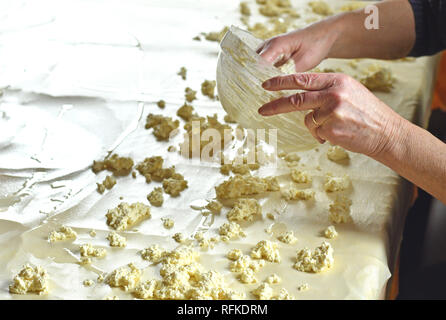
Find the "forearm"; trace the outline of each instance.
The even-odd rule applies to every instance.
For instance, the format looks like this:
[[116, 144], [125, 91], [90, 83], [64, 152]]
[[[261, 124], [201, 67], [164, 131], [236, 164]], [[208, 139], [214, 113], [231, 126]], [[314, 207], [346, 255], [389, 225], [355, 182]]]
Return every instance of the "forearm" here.
[[374, 158], [392, 169], [405, 178], [446, 204], [446, 144], [441, 141], [425, 130], [401, 118], [399, 125], [396, 128], [397, 132], [393, 132], [391, 137], [392, 141], [386, 149]]
[[379, 29], [367, 29], [365, 25], [365, 21], [368, 16], [363, 9], [339, 15], [332, 18], [333, 32], [336, 38], [332, 47], [328, 55], [329, 58], [365, 58], [394, 59], [404, 57], [409, 53], [415, 42], [415, 28], [414, 15], [410, 3], [406, 0], [392, 0], [375, 4], [378, 9], [379, 21]]

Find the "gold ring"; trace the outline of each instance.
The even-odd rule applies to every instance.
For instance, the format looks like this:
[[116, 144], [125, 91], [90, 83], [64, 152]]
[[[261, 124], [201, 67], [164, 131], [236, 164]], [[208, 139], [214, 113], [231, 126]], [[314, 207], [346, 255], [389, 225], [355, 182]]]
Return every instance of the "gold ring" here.
[[312, 120], [316, 127], [319, 127], [321, 125], [315, 120], [314, 116], [315, 112], [313, 110], [312, 115]]

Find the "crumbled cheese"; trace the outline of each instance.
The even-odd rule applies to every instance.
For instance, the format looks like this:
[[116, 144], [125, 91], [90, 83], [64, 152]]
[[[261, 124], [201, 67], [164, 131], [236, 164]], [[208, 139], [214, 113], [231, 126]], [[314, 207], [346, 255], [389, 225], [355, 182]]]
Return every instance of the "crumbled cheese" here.
[[178, 71], [177, 75], [182, 76], [180, 77], [184, 80], [186, 80], [187, 73], [187, 69], [185, 67], [181, 67], [179, 73]]
[[213, 200], [211, 201], [204, 207], [213, 213], [215, 214], [219, 214], [220, 213], [223, 206], [218, 200]]
[[163, 189], [160, 187], [156, 187], [147, 197], [147, 198], [151, 205], [157, 207], [161, 207], [163, 203], [164, 199], [163, 194]]
[[260, 260], [256, 261], [252, 259], [251, 258], [251, 257], [246, 255], [242, 255], [236, 260], [230, 263], [230, 271], [240, 273], [246, 270], [247, 269], [251, 269], [255, 272], [259, 271], [265, 264], [265, 260]]
[[175, 233], [172, 237], [175, 241], [179, 243], [183, 243], [186, 239], [184, 235], [181, 233]]
[[116, 296], [109, 296], [104, 298], [104, 300], [120, 300], [118, 296], [114, 295]]
[[157, 102], [157, 106], [162, 109], [164, 109], [166, 104], [164, 100], [160, 100]]
[[300, 157], [296, 152], [292, 152], [290, 153], [289, 153], [284, 156], [284, 160], [287, 162], [296, 162], [300, 161]]
[[196, 96], [197, 91], [195, 91], [188, 87], [186, 87], [185, 90], [185, 98], [187, 102], [192, 102], [192, 101], [197, 99]]
[[227, 258], [234, 261], [238, 260], [239, 258], [243, 256], [243, 254], [241, 250], [239, 249], [231, 249], [227, 254]]
[[117, 207], [109, 210], [106, 215], [107, 219], [107, 224], [111, 227], [118, 231], [130, 229], [134, 225], [145, 219], [151, 218], [150, 208], [142, 203], [138, 202], [130, 204], [125, 202], [121, 202]]
[[95, 230], [93, 228], [91, 231], [90, 229], [89, 235], [92, 237], [96, 237], [97, 234]]
[[297, 290], [300, 291], [305, 291], [309, 289], [309, 285], [306, 283], [303, 284], [299, 286], [298, 286]]
[[48, 239], [50, 243], [58, 241], [74, 240], [77, 238], [77, 234], [71, 227], [61, 226], [57, 231], [53, 231], [49, 234]]
[[281, 282], [281, 278], [276, 274], [274, 274], [276, 273], [272, 274], [266, 278], [266, 282], [269, 284], [277, 284]]
[[331, 146], [327, 151], [327, 158], [332, 161], [336, 162], [337, 161], [341, 161], [347, 159], [349, 159], [349, 156], [347, 152], [342, 148], [338, 146]]
[[395, 79], [392, 74], [391, 70], [387, 68], [377, 64], [373, 64], [365, 71], [363, 75], [360, 79], [360, 82], [371, 91], [390, 92], [393, 87], [394, 87]]
[[252, 284], [257, 282], [254, 271], [251, 269], [245, 269], [239, 276], [239, 280], [243, 283], [248, 284]]
[[193, 113], [194, 109], [193, 106], [186, 103], [184, 103], [183, 106], [178, 109], [176, 114], [180, 117], [186, 121], [191, 121], [189, 120], [193, 117]]
[[252, 176], [242, 176], [237, 174], [231, 177], [227, 180], [223, 182], [215, 188], [218, 199], [232, 199], [264, 193], [268, 191], [279, 191], [280, 189], [279, 184], [276, 177], [269, 177], [263, 178]]
[[279, 300], [295, 300], [295, 297], [290, 294], [289, 293], [285, 288], [282, 288], [279, 293], [279, 295], [275, 296], [274, 299]]
[[126, 247], [127, 243], [127, 239], [124, 237], [113, 231], [110, 233], [109, 233], [106, 239], [109, 240], [109, 243], [111, 247]]
[[180, 192], [187, 188], [188, 187], [188, 183], [184, 178], [183, 176], [179, 174], [175, 174], [170, 178], [163, 180], [163, 187], [164, 191], [172, 197], [176, 197], [179, 196]]
[[308, 3], [314, 13], [324, 16], [328, 16], [333, 14], [333, 11], [329, 5], [324, 1], [312, 1]]
[[159, 182], [163, 181], [164, 179], [171, 178], [175, 173], [175, 168], [173, 167], [167, 168], [163, 168], [164, 159], [159, 156], [154, 156], [152, 157], [145, 158], [143, 162], [139, 163], [136, 168], [140, 174], [145, 177], [147, 183], [149, 183], [153, 180]]
[[278, 239], [280, 241], [287, 244], [294, 244], [298, 240], [294, 235], [293, 231], [288, 231], [284, 233], [285, 234], [279, 236]]
[[96, 248], [94, 247], [90, 244], [84, 244], [80, 246], [80, 251], [81, 257], [86, 257], [84, 258], [93, 257], [101, 258], [105, 257], [105, 256], [107, 252], [104, 248]]
[[204, 271], [202, 266], [197, 261], [199, 256], [198, 252], [189, 247], [181, 247], [170, 252], [167, 252], [161, 260], [162, 266], [160, 269], [160, 274], [163, 280], [157, 280], [153, 279], [139, 284], [133, 292], [136, 297], [142, 299], [160, 299], [164, 300], [171, 299], [239, 299], [243, 297], [243, 294], [238, 293], [227, 286], [222, 275], [214, 270]]
[[324, 236], [329, 239], [333, 239], [337, 237], [338, 236], [338, 232], [336, 230], [334, 226], [328, 226], [324, 231]]
[[215, 80], [205, 80], [201, 85], [201, 91], [203, 95], [207, 96], [212, 99], [216, 98], [215, 97], [214, 90], [215, 90], [216, 82]]
[[107, 158], [102, 161], [94, 161], [93, 164], [92, 169], [95, 174], [101, 171], [106, 170], [111, 171], [116, 176], [127, 176], [131, 171], [133, 167], [134, 161], [130, 158], [124, 157], [120, 157], [116, 154], [114, 154], [109, 158]]
[[174, 120], [170, 117], [165, 117], [161, 115], [156, 115], [151, 113], [147, 117], [145, 128], [148, 129], [153, 128], [153, 134], [158, 141], [166, 141], [170, 138], [171, 134], [173, 135], [176, 131], [179, 126], [179, 120]]
[[221, 41], [223, 37], [229, 29], [229, 27], [225, 26], [222, 30], [217, 32], [213, 32], [205, 33], [205, 40], [219, 42]]
[[156, 244], [157, 245], [152, 245], [152, 246], [141, 251], [141, 257], [145, 260], [147, 260], [153, 263], [158, 263], [163, 259], [167, 252], [167, 251]]
[[252, 291], [252, 294], [256, 296], [260, 300], [270, 300], [273, 296], [273, 289], [266, 283], [262, 283], [259, 287]]
[[163, 224], [163, 225], [166, 229], [170, 229], [173, 228], [174, 224], [174, 220], [170, 218], [162, 218]]
[[346, 190], [350, 185], [350, 180], [347, 175], [346, 175], [342, 177], [337, 177], [333, 176], [330, 174], [326, 174], [324, 188], [326, 192], [336, 192]]
[[270, 262], [277, 262], [277, 263], [281, 261], [281, 259], [277, 243], [269, 241], [270, 240], [263, 240], [259, 242], [258, 242], [254, 248], [252, 249], [250, 254], [253, 259], [263, 259]]
[[334, 262], [333, 253], [333, 249], [329, 242], [324, 242], [312, 252], [306, 248], [297, 252], [296, 262], [293, 267], [299, 271], [313, 273], [319, 273], [332, 266]]
[[174, 146], [173, 145], [169, 146], [167, 150], [169, 151], [167, 152], [174, 152], [178, 149]]
[[267, 213], [266, 217], [267, 215], [267, 219], [268, 218], [271, 220], [275, 220], [275, 216], [271, 213]]
[[221, 225], [219, 229], [219, 233], [220, 235], [225, 236], [229, 239], [232, 239], [240, 237], [239, 236], [243, 237], [246, 236], [246, 235], [238, 223], [234, 222], [229, 222], [222, 225]]
[[119, 287], [127, 291], [134, 289], [139, 282], [141, 277], [142, 271], [136, 267], [132, 262], [126, 266], [121, 267], [113, 271], [107, 278], [107, 283], [112, 287]]
[[307, 172], [296, 169], [292, 169], [291, 172], [291, 177], [293, 181], [297, 183], [304, 184], [310, 183], [312, 182], [312, 178], [309, 176]]
[[234, 204], [233, 208], [228, 212], [227, 216], [228, 220], [233, 221], [253, 221], [255, 217], [262, 214], [262, 210], [260, 205], [256, 199], [238, 199]]
[[281, 193], [283, 198], [284, 198], [288, 201], [295, 200], [309, 200], [314, 198], [314, 196], [315, 192], [313, 190], [309, 189], [299, 189], [292, 187], [289, 188], [281, 191]]
[[105, 189], [106, 189], [110, 190], [116, 183], [116, 179], [112, 176], [106, 176], [106, 177], [102, 183], [97, 183], [97, 191], [102, 194], [104, 193]]
[[93, 285], [94, 285], [94, 281], [89, 279], [85, 280], [84, 279], [83, 284], [84, 286], [89, 287]]
[[334, 223], [347, 223], [352, 221], [352, 218], [350, 214], [350, 208], [352, 204], [351, 200], [344, 196], [337, 196], [335, 200], [329, 207], [329, 220]]
[[251, 15], [251, 11], [249, 7], [247, 2], [241, 2], [240, 5], [240, 13], [245, 16], [249, 16]]
[[9, 287], [9, 293], [19, 294], [36, 293], [40, 295], [48, 292], [48, 275], [46, 271], [40, 266], [33, 266], [27, 263], [13, 279], [12, 283]]

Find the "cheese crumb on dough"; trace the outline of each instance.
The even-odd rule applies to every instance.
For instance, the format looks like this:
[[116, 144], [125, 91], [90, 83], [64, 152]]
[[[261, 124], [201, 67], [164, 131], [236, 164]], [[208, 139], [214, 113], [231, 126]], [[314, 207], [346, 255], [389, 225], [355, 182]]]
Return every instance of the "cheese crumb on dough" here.
[[328, 239], [333, 239], [337, 237], [338, 236], [338, 232], [336, 230], [334, 226], [328, 226], [324, 231], [324, 236]]
[[48, 237], [48, 241], [51, 243], [58, 241], [74, 240], [77, 238], [77, 234], [71, 227], [63, 226], [56, 231], [55, 230], [50, 233]]
[[241, 250], [239, 249], [231, 249], [227, 254], [227, 258], [234, 261], [238, 260], [239, 258], [243, 256], [243, 254]]
[[338, 196], [332, 204], [330, 204], [329, 209], [329, 220], [334, 223], [347, 223], [352, 221], [352, 218], [350, 212], [350, 208], [352, 204], [351, 200], [344, 196]]
[[157, 102], [157, 106], [162, 109], [164, 109], [166, 104], [164, 100], [160, 100]]
[[365, 71], [363, 76], [360, 78], [360, 82], [371, 91], [390, 92], [394, 86], [395, 80], [390, 69], [377, 64], [373, 64]]
[[259, 300], [270, 300], [273, 296], [273, 289], [266, 283], [262, 283], [259, 287], [252, 291], [252, 294], [256, 296]]
[[222, 30], [217, 32], [213, 32], [205, 33], [205, 39], [209, 41], [211, 41], [220, 42], [228, 30], [229, 32], [229, 27], [225, 26]]
[[121, 202], [117, 207], [109, 210], [106, 215], [107, 219], [107, 224], [114, 229], [119, 231], [126, 230], [130, 228], [134, 225], [145, 219], [151, 218], [150, 208], [142, 203], [138, 202], [130, 204], [125, 202]]
[[156, 187], [147, 197], [147, 198], [151, 205], [157, 207], [161, 207], [163, 203], [164, 199], [163, 194], [163, 189], [160, 187]]
[[190, 121], [190, 120], [193, 116], [194, 109], [193, 106], [186, 103], [184, 103], [183, 106], [182, 106], [178, 109], [176, 114], [184, 120], [186, 121]]
[[305, 291], [309, 289], [309, 285], [306, 283], [303, 284], [299, 286], [298, 286], [297, 290], [300, 291]]
[[104, 193], [105, 189], [111, 190], [116, 183], [116, 179], [112, 176], [108, 175], [110, 176], [106, 176], [106, 177], [102, 183], [97, 183], [97, 191], [102, 194]]
[[147, 260], [153, 263], [158, 263], [163, 259], [167, 252], [167, 251], [159, 246], [160, 245], [155, 244], [150, 247], [145, 249], [140, 252], [141, 256], [144, 260]]
[[281, 191], [281, 193], [283, 198], [284, 198], [288, 201], [295, 200], [309, 200], [314, 198], [315, 193], [313, 190], [309, 189], [299, 189], [292, 187], [289, 188]]
[[233, 272], [243, 273], [246, 269], [251, 269], [255, 272], [259, 271], [265, 264], [265, 260], [259, 260], [257, 261], [252, 259], [250, 256], [246, 255], [242, 255], [236, 260], [230, 263], [230, 271]]
[[153, 180], [159, 182], [163, 181], [164, 179], [172, 177], [175, 173], [175, 168], [173, 167], [167, 168], [163, 168], [164, 159], [159, 156], [149, 157], [145, 158], [142, 162], [138, 164], [136, 168], [140, 174], [145, 177], [147, 183], [149, 183]]
[[212, 99], [216, 98], [215, 97], [215, 93], [214, 92], [216, 84], [216, 81], [214, 80], [205, 80], [201, 85], [201, 91], [203, 95], [207, 96]]
[[109, 240], [109, 243], [111, 247], [126, 247], [127, 243], [127, 239], [124, 237], [113, 231], [110, 233], [109, 233], [106, 239]]
[[256, 199], [238, 199], [234, 204], [233, 208], [228, 212], [227, 216], [228, 220], [233, 221], [253, 221], [255, 217], [262, 214], [262, 210], [260, 205]]
[[295, 300], [295, 297], [288, 292], [285, 288], [282, 288], [277, 296], [274, 297], [275, 300]]
[[247, 2], [241, 2], [240, 5], [240, 13], [245, 16], [249, 16], [251, 15], [251, 11], [249, 7]]
[[186, 239], [184, 235], [181, 233], [175, 233], [172, 237], [175, 241], [179, 243], [183, 243]]
[[107, 278], [107, 283], [112, 287], [119, 287], [127, 291], [134, 289], [139, 282], [141, 277], [142, 271], [136, 267], [132, 262], [126, 266], [121, 267], [113, 271]]
[[291, 172], [291, 177], [294, 182], [301, 184], [311, 183], [312, 181], [312, 179], [307, 172], [296, 169], [292, 169]]
[[280, 263], [281, 259], [277, 243], [269, 241], [270, 240], [263, 240], [259, 242], [258, 242], [254, 248], [252, 249], [250, 254], [253, 259], [263, 259], [270, 262], [275, 262]]
[[83, 284], [84, 286], [89, 287], [94, 285], [94, 281], [89, 279], [85, 280], [84, 279]]
[[318, 273], [323, 271], [329, 268], [333, 265], [334, 261], [333, 254], [333, 249], [330, 243], [324, 241], [320, 246], [315, 248], [313, 252], [306, 248], [297, 252], [296, 262], [293, 267], [299, 271], [313, 273]]
[[228, 237], [228, 239], [234, 239], [239, 237], [239, 236], [243, 237], [246, 236], [246, 235], [238, 223], [234, 222], [229, 222], [222, 225], [221, 225], [219, 229], [219, 233], [220, 235]]
[[186, 190], [184, 189], [188, 188], [188, 183], [181, 174], [176, 173], [171, 177], [173, 178], [168, 178], [163, 180], [163, 187], [164, 191], [172, 197], [176, 197], [180, 195], [181, 191]]
[[269, 177], [263, 178], [252, 176], [243, 176], [236, 174], [216, 187], [215, 187], [217, 198], [222, 199], [232, 199], [264, 193], [268, 191], [279, 191], [280, 187], [276, 177]]
[[93, 172], [96, 173], [106, 170], [111, 171], [116, 176], [125, 176], [129, 175], [133, 167], [134, 162], [131, 158], [127, 157], [120, 157], [116, 154], [114, 154], [109, 158], [104, 159], [104, 161], [94, 161], [92, 168]]
[[330, 160], [335, 162], [347, 159], [349, 159], [349, 156], [347, 152], [342, 148], [338, 146], [332, 146], [328, 148], [327, 153], [327, 158]]
[[163, 221], [163, 225], [166, 229], [170, 229], [173, 228], [174, 224], [174, 220], [170, 218], [162, 218], [161, 220]]
[[177, 74], [184, 80], [186, 80], [187, 73], [187, 69], [185, 67], [181, 67], [179, 72]]
[[215, 214], [219, 214], [220, 213], [223, 206], [218, 200], [213, 200], [211, 201], [204, 207], [213, 213]]
[[197, 262], [199, 256], [198, 252], [189, 247], [180, 247], [180, 248], [167, 252], [161, 260], [162, 265], [160, 269], [161, 280], [153, 279], [147, 281], [139, 284], [133, 292], [136, 297], [142, 299], [159, 299], [163, 300], [172, 299], [239, 299], [245, 296], [229, 288], [225, 282], [223, 276], [218, 272], [213, 270], [207, 271], [203, 270], [203, 266]]
[[278, 239], [280, 241], [287, 244], [294, 244], [298, 240], [296, 236], [295, 238], [293, 231], [288, 231], [284, 233], [285, 234], [279, 236]]
[[173, 135], [176, 131], [179, 126], [179, 120], [174, 120], [170, 117], [165, 117], [161, 115], [156, 115], [151, 113], [147, 116], [145, 128], [148, 129], [153, 128], [153, 134], [158, 141], [166, 141], [170, 138], [171, 134]]
[[91, 245], [92, 244], [87, 243], [80, 246], [80, 251], [81, 257], [86, 257], [86, 258], [90, 257], [94, 257], [101, 258], [105, 257], [105, 256], [107, 252], [104, 248], [96, 248]]
[[266, 278], [266, 282], [269, 284], [277, 284], [281, 282], [282, 280], [278, 275], [274, 273], [275, 274], [272, 274]]
[[187, 102], [191, 102], [197, 99], [196, 96], [197, 91], [192, 90], [190, 87], [186, 87], [185, 90], [185, 98]]
[[342, 177], [336, 177], [328, 173], [327, 172], [325, 179], [325, 181], [324, 188], [326, 192], [336, 192], [346, 190], [350, 185], [350, 180], [347, 175], [346, 175]]
[[326, 2], [322, 1], [312, 1], [308, 3], [314, 13], [324, 16], [328, 16], [333, 14], [333, 10], [331, 8]]
[[47, 272], [40, 266], [33, 266], [29, 264], [26, 264], [13, 279], [12, 283], [9, 287], [9, 293], [19, 294], [36, 293], [40, 295], [48, 292], [48, 280], [49, 278]]

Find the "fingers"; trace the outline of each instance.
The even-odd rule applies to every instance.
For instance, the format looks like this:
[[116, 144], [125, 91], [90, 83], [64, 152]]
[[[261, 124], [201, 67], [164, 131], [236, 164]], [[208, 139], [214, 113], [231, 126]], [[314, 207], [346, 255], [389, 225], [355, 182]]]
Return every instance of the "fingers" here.
[[263, 105], [258, 111], [261, 115], [265, 116], [269, 116], [297, 111], [308, 110], [321, 107], [325, 104], [326, 98], [325, 92], [314, 91], [310, 92], [297, 93], [290, 96], [280, 98], [272, 101]]
[[278, 46], [274, 45], [273, 46], [273, 42], [269, 40], [263, 44], [258, 52], [261, 57], [266, 61], [272, 64], [277, 60], [282, 53], [282, 51]]
[[333, 85], [336, 74], [320, 73], [298, 73], [290, 75], [274, 77], [263, 82], [262, 87], [267, 90], [271, 91], [288, 90], [296, 89], [309, 90], [322, 90], [327, 88]]

